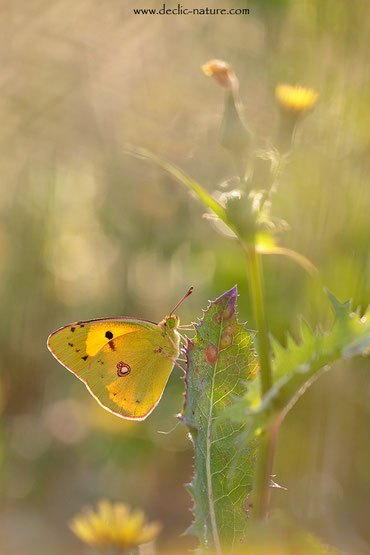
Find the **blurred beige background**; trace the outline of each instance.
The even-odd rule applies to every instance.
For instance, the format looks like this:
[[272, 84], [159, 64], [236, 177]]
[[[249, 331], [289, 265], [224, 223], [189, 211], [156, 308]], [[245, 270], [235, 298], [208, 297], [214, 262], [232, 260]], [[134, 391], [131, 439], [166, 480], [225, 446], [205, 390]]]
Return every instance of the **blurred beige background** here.
[[[282, 244], [305, 254], [320, 270], [320, 278], [311, 278], [290, 261], [269, 257], [265, 260], [268, 309], [271, 331], [283, 342], [286, 329], [297, 335], [297, 314], [303, 313], [313, 327], [320, 321], [330, 327], [332, 316], [322, 288], [325, 284], [342, 302], [350, 297], [364, 308], [369, 299], [368, 215], [369, 211], [369, 74], [368, 69], [369, 3], [364, 0], [250, 0], [206, 0], [209, 7], [249, 7], [250, 16], [133, 16], [132, 7], [161, 7], [163, 3], [150, 0], [135, 1], [3, 0], [0, 6], [1, 45], [0, 56], [0, 315], [0, 551], [2, 555], [83, 554], [84, 548], [68, 529], [68, 522], [81, 507], [103, 497], [128, 502], [164, 524], [158, 551], [170, 553], [196, 545], [192, 540], [179, 536], [191, 522], [190, 499], [182, 487], [192, 473], [192, 449], [181, 424], [166, 436], [157, 432], [172, 430], [182, 403], [183, 385], [175, 368], [160, 405], [145, 423], [128, 423], [103, 411], [76, 379], [55, 362], [45, 348], [48, 333], [68, 322], [106, 316], [128, 315], [160, 321], [191, 284], [196, 290], [179, 311], [183, 323], [196, 320], [210, 300], [238, 282], [240, 318], [253, 327], [243, 260], [236, 244], [218, 234], [202, 216], [202, 207], [160, 170], [123, 154], [125, 142], [143, 146], [174, 160], [212, 192], [233, 174], [232, 163], [217, 141], [224, 92], [201, 73], [200, 65], [211, 58], [222, 58], [232, 64], [238, 76], [247, 119], [262, 146], [277, 124], [273, 90], [278, 81], [312, 86], [321, 94], [316, 108], [299, 129], [295, 150], [275, 200], [275, 213], [287, 220], [292, 228], [282, 238]], [[369, 389], [364, 360], [340, 363], [320, 380], [295, 407], [282, 427], [276, 461], [277, 482], [289, 489], [273, 491], [272, 503], [308, 529], [345, 552], [355, 554], [370, 553], [366, 503], [369, 495]], [[198, 4], [183, 0], [182, 5], [198, 8]]]

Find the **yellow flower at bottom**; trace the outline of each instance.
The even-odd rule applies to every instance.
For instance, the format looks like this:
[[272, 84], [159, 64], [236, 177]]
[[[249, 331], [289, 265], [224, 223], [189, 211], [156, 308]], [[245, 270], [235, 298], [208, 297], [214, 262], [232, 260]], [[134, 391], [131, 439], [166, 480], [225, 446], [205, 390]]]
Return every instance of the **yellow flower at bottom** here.
[[156, 522], [146, 524], [144, 512], [137, 510], [131, 512], [128, 505], [121, 503], [111, 503], [105, 500], [101, 500], [98, 504], [96, 512], [90, 507], [85, 508], [82, 513], [76, 516], [73, 520], [70, 525], [71, 530], [84, 542], [92, 546], [102, 548], [115, 546], [125, 549], [137, 546], [151, 541], [155, 539], [160, 531], [161, 525]]
[[300, 86], [293, 86], [285, 84], [277, 84], [275, 91], [275, 95], [280, 107], [284, 110], [292, 112], [297, 114], [301, 114], [313, 107], [319, 94], [313, 89]]

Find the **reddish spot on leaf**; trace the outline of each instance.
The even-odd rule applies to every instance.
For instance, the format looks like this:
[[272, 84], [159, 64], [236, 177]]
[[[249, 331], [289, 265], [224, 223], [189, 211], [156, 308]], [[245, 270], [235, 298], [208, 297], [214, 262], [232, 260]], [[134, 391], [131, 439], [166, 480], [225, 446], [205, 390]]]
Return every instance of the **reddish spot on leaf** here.
[[217, 347], [213, 344], [208, 344], [206, 348], [206, 357], [208, 362], [213, 363], [216, 361], [218, 353], [218, 351]]
[[255, 368], [251, 370], [248, 375], [249, 380], [253, 381], [256, 378], [257, 374], [257, 368]]
[[217, 313], [215, 317], [215, 320], [217, 324], [220, 324], [221, 322], [221, 314]]
[[224, 349], [232, 345], [233, 341], [233, 329], [231, 333], [230, 332], [227, 328], [223, 333], [220, 340], [220, 345], [221, 349]]
[[233, 315], [235, 311], [235, 304], [233, 303], [229, 303], [225, 308], [225, 309], [223, 313], [223, 320], [229, 320]]

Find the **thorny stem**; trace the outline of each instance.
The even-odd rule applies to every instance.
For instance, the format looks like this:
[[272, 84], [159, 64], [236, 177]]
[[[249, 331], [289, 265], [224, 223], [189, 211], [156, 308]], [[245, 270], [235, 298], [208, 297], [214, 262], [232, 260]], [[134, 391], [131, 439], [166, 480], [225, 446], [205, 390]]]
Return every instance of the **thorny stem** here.
[[[254, 244], [247, 247], [244, 245], [248, 264], [250, 288], [257, 328], [258, 351], [260, 370], [261, 396], [264, 396], [272, 386], [272, 378], [269, 334], [265, 312], [263, 292], [263, 276], [260, 256], [256, 251]], [[253, 493], [252, 495], [253, 503], [252, 516], [257, 519], [267, 519], [270, 493], [270, 484], [278, 425], [274, 426], [262, 432], [257, 459]]]

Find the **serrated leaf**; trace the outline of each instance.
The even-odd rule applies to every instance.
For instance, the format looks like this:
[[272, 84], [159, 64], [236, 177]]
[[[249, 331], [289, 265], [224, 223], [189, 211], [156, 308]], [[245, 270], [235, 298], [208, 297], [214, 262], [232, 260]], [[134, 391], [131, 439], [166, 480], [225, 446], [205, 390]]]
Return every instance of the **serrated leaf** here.
[[248, 331], [238, 322], [235, 310], [237, 291], [236, 286], [209, 305], [202, 321], [196, 327], [196, 336], [188, 345], [187, 356], [186, 395], [184, 407], [181, 417], [184, 423], [188, 425], [195, 449], [195, 463], [194, 476], [189, 488], [194, 500], [194, 522], [189, 531], [199, 537], [202, 547], [219, 552], [223, 544], [227, 545], [228, 552], [245, 540], [247, 521], [245, 502], [253, 484], [254, 464], [254, 442], [247, 443], [243, 440], [247, 430], [245, 422], [235, 425], [229, 421], [221, 421], [217, 418], [239, 397], [243, 396], [257, 371], [256, 356], [252, 347], [252, 333]]
[[358, 313], [351, 312], [350, 300], [341, 304], [332, 294], [328, 292], [329, 299], [333, 307], [336, 319], [330, 333], [324, 333], [320, 331], [312, 332], [307, 323], [302, 319], [300, 324], [301, 330], [301, 341], [297, 344], [289, 334], [287, 338], [287, 347], [283, 348], [279, 342], [273, 338], [271, 342], [274, 355], [272, 367], [273, 373], [273, 386], [261, 400], [258, 383], [252, 383], [243, 399], [239, 400], [224, 414], [224, 418], [230, 418], [234, 423], [246, 421], [252, 422], [255, 429], [264, 420], [284, 416], [308, 387], [329, 367], [328, 365], [341, 358], [346, 358], [363, 353], [370, 346], [370, 331], [369, 312], [360, 318]]

